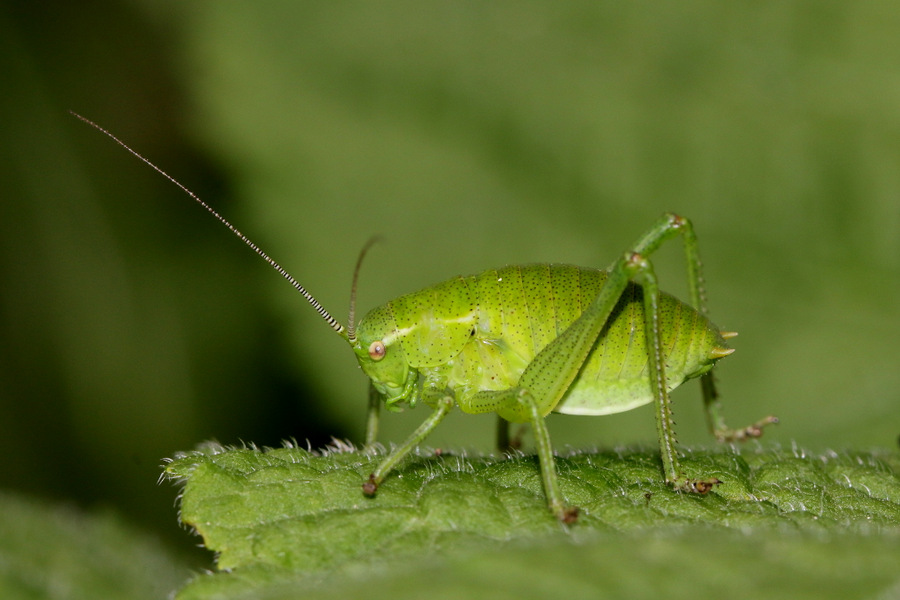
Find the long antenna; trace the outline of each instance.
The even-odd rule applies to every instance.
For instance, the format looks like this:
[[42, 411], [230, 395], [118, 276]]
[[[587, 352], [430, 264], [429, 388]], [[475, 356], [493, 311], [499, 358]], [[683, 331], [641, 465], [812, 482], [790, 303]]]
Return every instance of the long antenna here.
[[110, 132], [92, 121], [72, 111], [68, 111], [75, 117], [104, 134], [130, 153], [164, 177], [179, 188], [199, 204], [240, 239], [290, 283], [313, 307], [328, 324], [333, 329], [339, 334], [346, 338], [343, 326], [327, 312], [324, 308], [298, 281], [247, 237], [193, 192], [149, 160], [134, 150]]
[[358, 278], [364, 258], [371, 247], [377, 242], [381, 241], [381, 236], [375, 235], [367, 241], [361, 250], [355, 267], [352, 282], [347, 331], [347, 339], [352, 344], [356, 344], [356, 325], [355, 321], [356, 305], [356, 298]]

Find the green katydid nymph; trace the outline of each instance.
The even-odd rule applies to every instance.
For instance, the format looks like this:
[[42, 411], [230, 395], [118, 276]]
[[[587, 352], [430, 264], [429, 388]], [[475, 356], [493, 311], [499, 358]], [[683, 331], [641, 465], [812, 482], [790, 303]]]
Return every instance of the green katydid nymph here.
[[[733, 352], [726, 342], [735, 333], [721, 331], [708, 320], [697, 240], [690, 222], [679, 215], [665, 214], [606, 270], [554, 264], [508, 266], [465, 277], [460, 276], [398, 298], [376, 308], [354, 324], [356, 281], [366, 245], [355, 268], [348, 326], [341, 325], [291, 275], [200, 198], [106, 130], [76, 113], [76, 117], [102, 132], [187, 193], [289, 281], [337, 334], [347, 341], [371, 384], [366, 443], [375, 444], [380, 404], [393, 411], [424, 404], [433, 412], [402, 444], [394, 448], [363, 484], [363, 493], [371, 497], [398, 463], [432, 432], [455, 406], [467, 413], [495, 413], [506, 422], [531, 424], [549, 510], [562, 521], [574, 522], [578, 508], [568, 505], [559, 487], [554, 457], [544, 418], [551, 412], [579, 415], [607, 415], [654, 402], [664, 479], [677, 490], [704, 494], [720, 481], [713, 477], [687, 477], [681, 469], [677, 455], [669, 392], [688, 379], [699, 378], [710, 429], [718, 440], [727, 441], [758, 437], [764, 426], [778, 420], [769, 416], [747, 427], [732, 430], [725, 425], [711, 372], [714, 363]], [[690, 305], [660, 291], [649, 257], [666, 241], [681, 235], [687, 261]]]

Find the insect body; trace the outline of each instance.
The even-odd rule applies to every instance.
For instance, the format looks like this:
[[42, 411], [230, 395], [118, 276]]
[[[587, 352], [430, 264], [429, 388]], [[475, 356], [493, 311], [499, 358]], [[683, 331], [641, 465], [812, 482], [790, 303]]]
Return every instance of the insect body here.
[[[468, 414], [494, 412], [507, 421], [529, 423], [534, 433], [543, 485], [550, 510], [562, 521], [572, 522], [578, 510], [567, 505], [557, 483], [555, 463], [544, 417], [551, 412], [582, 415], [604, 415], [655, 402], [660, 447], [665, 479], [677, 490], [704, 493], [720, 481], [714, 478], [686, 478], [678, 464], [668, 392], [688, 379], [699, 377], [711, 430], [720, 441], [758, 437], [764, 425], [778, 421], [770, 416], [746, 428], [731, 430], [724, 425], [710, 368], [720, 359], [732, 353], [725, 340], [735, 334], [720, 331], [707, 318], [696, 238], [689, 220], [667, 213], [607, 270], [561, 265], [510, 266], [467, 277], [457, 277], [420, 291], [400, 297], [370, 311], [355, 327], [356, 264], [348, 328], [340, 324], [288, 273], [197, 196], [104, 129], [82, 117], [74, 115], [104, 133], [185, 191], [286, 278], [351, 347], [371, 384], [367, 444], [375, 443], [379, 404], [393, 411], [423, 403], [434, 411], [407, 440], [382, 461], [362, 487], [371, 497], [392, 469], [434, 429], [455, 405]], [[680, 234], [684, 240], [691, 297], [690, 306], [660, 291], [648, 257], [666, 241]]]
[[[742, 430], [727, 429], [719, 415], [715, 388], [709, 371], [718, 360], [732, 353], [725, 340], [737, 334], [719, 331], [705, 316], [696, 240], [689, 220], [668, 213], [608, 270], [559, 265], [510, 266], [468, 277], [458, 277], [390, 302], [369, 312], [349, 339], [378, 396], [389, 409], [405, 403], [413, 407], [422, 400], [435, 411], [430, 418], [377, 468], [363, 488], [371, 496], [391, 469], [437, 425], [455, 404], [466, 413], [494, 412], [509, 422], [530, 422], [534, 432], [546, 495], [551, 510], [563, 521], [572, 521], [577, 512], [567, 507], [558, 489], [552, 451], [543, 419], [550, 412], [583, 415], [610, 415], [656, 401], [659, 438], [666, 480], [678, 490], [704, 493], [720, 481], [714, 478], [691, 479], [682, 475], [674, 448], [675, 436], [668, 393], [687, 379], [702, 377], [704, 397], [714, 434], [724, 440], [759, 437], [763, 425], [776, 421], [772, 416]], [[684, 234], [694, 308], [659, 290], [648, 256], [669, 238]]]
[[[516, 387], [525, 369], [543, 349], [567, 330], [598, 295], [608, 276], [607, 271], [557, 264], [538, 264], [490, 270], [470, 277], [459, 277], [392, 301], [372, 311], [362, 320], [356, 335], [365, 353], [359, 361], [389, 408], [400, 402], [413, 404], [424, 395], [442, 395], [445, 389], [452, 390], [457, 404], [467, 413], [485, 412], [486, 405], [474, 399], [479, 392], [496, 392]], [[561, 398], [541, 405], [541, 413], [600, 415], [626, 411], [654, 400], [647, 372], [647, 340], [644, 332], [643, 287], [628, 283], [583, 364]], [[687, 379], [706, 373], [715, 361], [733, 352], [715, 327], [693, 309], [668, 294], [659, 293], [659, 334], [669, 391]], [[511, 423], [529, 420], [520, 405], [490, 408]], [[403, 393], [410, 378], [416, 381], [411, 393]]]

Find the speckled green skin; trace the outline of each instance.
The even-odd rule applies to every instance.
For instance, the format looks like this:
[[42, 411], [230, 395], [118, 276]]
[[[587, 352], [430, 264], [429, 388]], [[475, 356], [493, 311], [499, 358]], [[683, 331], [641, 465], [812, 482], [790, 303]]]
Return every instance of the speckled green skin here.
[[[463, 412], [485, 412], [485, 407], [468, 401], [478, 391], [514, 388], [526, 367], [543, 348], [568, 328], [594, 299], [607, 278], [607, 271], [566, 265], [537, 264], [489, 270], [473, 276], [455, 278], [414, 293], [405, 295], [371, 311], [360, 323], [357, 334], [364, 349], [377, 339], [385, 342], [386, 356], [376, 364], [366, 355], [360, 362], [378, 390], [389, 399], [401, 393], [410, 377], [416, 376], [416, 392], [401, 400], [414, 404], [419, 397], [432, 398], [425, 390], [450, 391]], [[642, 287], [629, 282], [585, 364], [564, 396], [555, 404], [541, 403], [542, 415], [553, 412], [583, 415], [602, 415], [625, 411], [654, 401], [647, 370], [648, 354], [645, 341]], [[696, 311], [669, 294], [660, 293], [659, 330], [668, 390], [709, 370], [717, 359], [710, 357], [713, 348], [728, 348], [716, 327]], [[497, 411], [502, 417], [515, 422], [528, 421], [527, 415], [511, 406]]]

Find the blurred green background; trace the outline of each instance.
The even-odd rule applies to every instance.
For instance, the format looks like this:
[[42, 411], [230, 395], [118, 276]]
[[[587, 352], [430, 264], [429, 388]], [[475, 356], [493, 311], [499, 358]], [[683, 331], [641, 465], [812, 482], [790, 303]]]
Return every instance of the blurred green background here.
[[[298, 278], [340, 320], [345, 321], [353, 264], [366, 238], [384, 234], [362, 270], [361, 310], [444, 279], [510, 263], [561, 262], [605, 267], [667, 209], [691, 217], [700, 237], [713, 321], [738, 333], [736, 354], [721, 363], [718, 375], [728, 418], [735, 427], [774, 413], [783, 420], [763, 441], [815, 450], [896, 446], [900, 426], [900, 375], [894, 346], [900, 334], [900, 4], [885, 2], [529, 2], [203, 2], [90, 0], [86, 2], [6, 3], [0, 10], [2, 138], [0, 225], [0, 431], [4, 489], [113, 509], [187, 547], [195, 542], [175, 526], [174, 488], [156, 485], [161, 459], [207, 440], [275, 446], [288, 437], [320, 446], [332, 436], [362, 441], [366, 383], [347, 347], [284, 281], [176, 188], [65, 111], [72, 109], [104, 125], [208, 201]], [[656, 443], [652, 407], [603, 418], [550, 417], [556, 447]], [[428, 441], [431, 445], [491, 449], [493, 417], [455, 416]], [[694, 383], [675, 393], [680, 440], [689, 445], [710, 444]], [[665, 288], [683, 297], [686, 290], [681, 250], [675, 243], [655, 261]], [[384, 418], [382, 441], [400, 441], [426, 414], [420, 410]]]

